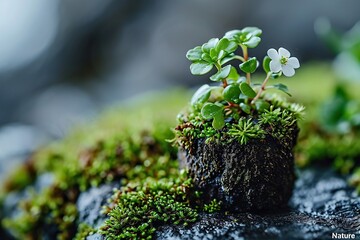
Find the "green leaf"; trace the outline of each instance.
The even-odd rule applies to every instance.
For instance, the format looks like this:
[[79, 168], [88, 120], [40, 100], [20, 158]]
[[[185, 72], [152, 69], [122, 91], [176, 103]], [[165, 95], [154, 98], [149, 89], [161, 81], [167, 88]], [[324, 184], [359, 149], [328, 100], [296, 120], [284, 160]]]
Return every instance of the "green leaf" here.
[[227, 38], [223, 38], [220, 40], [219, 41], [216, 46], [216, 49], [217, 51], [224, 50], [227, 48], [230, 42]]
[[244, 43], [242, 44], [249, 48], [254, 48], [258, 46], [261, 41], [261, 38], [256, 36], [254, 36], [250, 37], [247, 41], [242, 42]]
[[220, 62], [221, 65], [223, 65], [235, 59], [236, 59], [236, 55], [235, 54], [231, 54], [223, 58]]
[[288, 90], [288, 87], [285, 85], [280, 83], [278, 84], [273, 85], [273, 87], [285, 93], [291, 97], [291, 95]]
[[219, 60], [225, 57], [226, 53], [224, 50], [220, 50], [220, 52], [219, 52], [216, 60]]
[[282, 75], [282, 71], [281, 71], [277, 73], [272, 72], [271, 77], [272, 79], [276, 79], [280, 77]]
[[251, 34], [252, 36], [256, 36], [258, 37], [262, 34], [262, 30], [256, 27], [246, 27], [242, 29], [242, 33]]
[[210, 53], [210, 50], [214, 48], [218, 42], [220, 40], [217, 38], [213, 38], [211, 39], [206, 43], [201, 46], [203, 47], [201, 47], [203, 52]]
[[198, 46], [194, 48], [189, 50], [186, 54], [186, 58], [191, 61], [196, 61], [201, 60], [202, 52], [201, 48], [202, 47]]
[[191, 100], [191, 105], [194, 106], [198, 104], [201, 104], [206, 102], [209, 98], [211, 94], [211, 87], [209, 85], [205, 84], [206, 85], [201, 86], [194, 94]]
[[248, 105], [244, 103], [240, 103], [239, 107], [240, 105], [240, 107], [245, 113], [250, 114], [251, 110], [251, 107]]
[[218, 59], [218, 55], [219, 53], [215, 48], [211, 48], [213, 49], [210, 49], [210, 56], [213, 61], [216, 61]]
[[241, 30], [232, 30], [227, 32], [226, 32], [224, 37], [230, 40], [235, 40], [233, 39], [238, 38], [239, 34], [240, 36], [242, 32]]
[[211, 80], [214, 81], [220, 81], [226, 78], [227, 78], [230, 73], [231, 67], [231, 65], [228, 65], [220, 69], [220, 71], [219, 71], [215, 74], [210, 77]]
[[267, 102], [261, 99], [259, 99], [255, 101], [255, 105], [256, 109], [260, 112], [264, 112], [262, 111], [267, 110], [270, 108], [270, 104]]
[[217, 114], [222, 113], [223, 107], [217, 105], [213, 103], [205, 103], [201, 110], [201, 115], [206, 119], [212, 119]]
[[240, 76], [237, 71], [235, 67], [231, 66], [231, 69], [229, 75], [228, 74], [227, 79], [232, 80], [238, 81], [236, 80], [238, 80]]
[[254, 98], [256, 96], [256, 92], [252, 89], [250, 85], [249, 86], [246, 82], [242, 82], [240, 85], [240, 88], [243, 94], [250, 98]]
[[226, 49], [223, 50], [229, 54], [230, 53], [231, 53], [235, 52], [237, 50], [238, 46], [238, 44], [236, 42], [232, 41], [230, 41], [229, 44]]
[[217, 44], [216, 46], [216, 50], [218, 51], [222, 50], [226, 52], [227, 54], [232, 53], [238, 48], [238, 44], [233, 41], [230, 41], [230, 40], [226, 38], [222, 38]]
[[209, 63], [213, 63], [215, 61], [213, 61], [208, 53], [204, 53], [201, 55], [201, 59], [202, 59], [207, 62]]
[[203, 75], [209, 72], [213, 67], [213, 65], [214, 64], [203, 61], [199, 61], [199, 62], [192, 63], [190, 66], [190, 70], [193, 75]]
[[271, 61], [270, 57], [266, 56], [265, 56], [263, 60], [263, 65], [262, 63], [263, 68], [266, 73], [270, 72], [270, 61]]
[[244, 62], [239, 65], [240, 69], [246, 73], [251, 73], [255, 72], [258, 66], [258, 62], [256, 58], [257, 57], [254, 57]]
[[223, 113], [221, 112], [220, 112], [215, 115], [214, 116], [213, 120], [212, 125], [214, 129], [219, 130], [223, 128], [225, 124], [224, 117]]
[[223, 96], [226, 101], [236, 103], [239, 101], [239, 96], [241, 93], [240, 89], [238, 85], [230, 85], [226, 87], [223, 92]]

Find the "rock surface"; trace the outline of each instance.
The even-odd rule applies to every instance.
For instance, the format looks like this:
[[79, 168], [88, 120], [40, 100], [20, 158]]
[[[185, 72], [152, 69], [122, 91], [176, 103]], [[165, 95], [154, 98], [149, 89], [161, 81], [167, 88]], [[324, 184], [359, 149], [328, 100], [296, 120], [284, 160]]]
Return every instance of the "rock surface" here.
[[299, 174], [293, 195], [290, 201], [290, 208], [275, 214], [266, 214], [262, 215], [258, 214], [243, 213], [226, 215], [222, 214], [201, 214], [200, 221], [187, 228], [175, 226], [163, 226], [157, 233], [156, 238], [161, 240], [170, 239], [189, 239], [193, 240], [202, 239], [298, 239], [331, 239], [332, 233], [346, 233], [355, 234], [356, 239], [360, 239], [360, 197], [355, 194], [353, 189], [349, 187], [344, 179], [329, 170], [324, 171], [320, 170], [305, 170]]

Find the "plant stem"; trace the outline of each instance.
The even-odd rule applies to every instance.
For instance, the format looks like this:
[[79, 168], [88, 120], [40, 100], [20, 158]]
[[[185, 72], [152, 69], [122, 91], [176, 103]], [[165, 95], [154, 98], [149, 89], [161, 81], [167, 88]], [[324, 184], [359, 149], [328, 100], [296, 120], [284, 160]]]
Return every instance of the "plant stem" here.
[[246, 46], [241, 45], [241, 49], [242, 47], [244, 61], [247, 61], [248, 59], [248, 51]]
[[245, 62], [245, 59], [243, 57], [236, 55], [235, 54], [234, 59], [235, 59], [239, 60], [243, 62]]
[[259, 99], [260, 96], [265, 89], [267, 83], [271, 75], [271, 72], [268, 72], [266, 77], [261, 86], [261, 87], [258, 92], [254, 99], [253, 99], [251, 103], [254, 104], [254, 102], [258, 99]]
[[227, 80], [225, 79], [222, 80], [223, 86], [225, 89], [228, 85]]
[[[243, 56], [244, 62], [248, 60], [248, 48], [246, 46], [242, 45], [240, 45], [242, 49], [243, 53]], [[246, 80], [247, 84], [251, 85], [250, 84], [251, 82], [251, 75], [250, 73], [246, 73]]]

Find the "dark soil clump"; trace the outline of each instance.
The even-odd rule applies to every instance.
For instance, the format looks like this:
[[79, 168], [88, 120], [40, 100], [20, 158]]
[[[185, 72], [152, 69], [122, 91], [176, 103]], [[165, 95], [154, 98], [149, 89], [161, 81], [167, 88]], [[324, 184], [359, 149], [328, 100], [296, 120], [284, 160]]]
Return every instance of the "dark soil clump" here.
[[180, 165], [188, 169], [190, 176], [193, 180], [195, 185], [202, 193], [201, 200], [208, 204], [214, 198], [222, 202], [223, 209], [227, 211], [267, 211], [277, 210], [286, 207], [291, 196], [295, 181], [293, 147], [295, 146], [298, 131], [298, 127], [290, 128], [285, 136], [281, 139], [276, 138], [269, 134], [265, 134], [265, 138], [259, 139], [252, 139], [246, 144], [240, 144], [236, 139], [226, 143], [218, 141], [214, 141], [206, 142], [204, 138], [195, 139], [188, 150], [180, 148], [179, 153]]

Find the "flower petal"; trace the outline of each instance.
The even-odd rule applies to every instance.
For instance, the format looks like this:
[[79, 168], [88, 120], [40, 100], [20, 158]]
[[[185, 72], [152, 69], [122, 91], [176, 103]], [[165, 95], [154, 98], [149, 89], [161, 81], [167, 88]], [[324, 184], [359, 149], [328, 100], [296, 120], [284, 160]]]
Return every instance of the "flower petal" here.
[[273, 72], [279, 72], [281, 69], [281, 64], [279, 60], [271, 60], [270, 65], [270, 71]]
[[295, 71], [293, 67], [288, 65], [282, 65], [282, 68], [281, 66], [283, 74], [287, 77], [292, 77], [295, 73]]
[[268, 50], [267, 53], [267, 55], [271, 58], [269, 59], [276, 60], [280, 59], [280, 57], [277, 51], [273, 48], [272, 48]]
[[284, 57], [289, 58], [290, 57], [290, 53], [287, 49], [280, 47], [278, 53], [279, 51], [279, 55]]
[[300, 66], [300, 64], [297, 58], [295, 57], [290, 57], [288, 60], [287, 65], [288, 65], [294, 68], [299, 68]]

